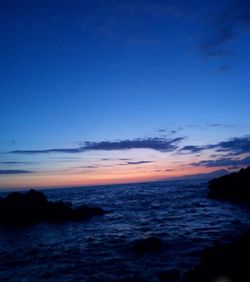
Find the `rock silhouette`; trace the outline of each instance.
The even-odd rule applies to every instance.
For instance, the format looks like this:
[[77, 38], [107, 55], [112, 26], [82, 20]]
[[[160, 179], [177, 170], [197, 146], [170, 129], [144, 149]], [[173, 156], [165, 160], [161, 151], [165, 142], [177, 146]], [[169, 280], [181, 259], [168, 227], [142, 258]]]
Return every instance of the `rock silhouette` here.
[[133, 246], [133, 250], [138, 253], [157, 252], [159, 252], [162, 248], [164, 244], [163, 244], [162, 240], [157, 237], [153, 236], [152, 236], [145, 239], [139, 239], [134, 242]]
[[248, 168], [242, 169], [238, 172], [227, 175], [214, 179], [209, 182], [209, 189], [210, 187], [209, 197], [212, 198], [225, 199], [239, 201], [250, 201], [250, 165]]
[[166, 271], [159, 274], [159, 277], [160, 281], [164, 282], [171, 281], [176, 281], [176, 279], [180, 276], [180, 272], [176, 269], [171, 269], [173, 270]]
[[0, 198], [0, 224], [5, 226], [28, 225], [34, 224], [42, 221], [58, 223], [68, 221], [75, 221], [80, 220], [87, 219], [95, 215], [101, 215], [105, 212], [100, 208], [81, 206], [76, 208], [72, 208], [69, 204], [62, 201], [54, 202], [48, 201], [45, 195], [41, 192], [33, 190], [31, 190], [25, 193], [14, 192], [9, 194], [6, 198]]
[[201, 257], [201, 261], [199, 265], [192, 270], [182, 282], [212, 282], [227, 281], [246, 282], [250, 281], [250, 233], [244, 235], [235, 242], [230, 244], [221, 244], [211, 248], [206, 249], [203, 253]]

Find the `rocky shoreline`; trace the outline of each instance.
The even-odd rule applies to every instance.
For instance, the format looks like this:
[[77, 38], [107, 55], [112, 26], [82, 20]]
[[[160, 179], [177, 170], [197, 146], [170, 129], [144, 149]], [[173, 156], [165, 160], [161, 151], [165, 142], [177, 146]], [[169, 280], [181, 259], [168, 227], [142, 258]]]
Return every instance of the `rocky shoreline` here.
[[209, 182], [209, 188], [210, 190], [208, 196], [211, 198], [228, 200], [233, 201], [235, 201], [250, 202], [250, 166], [244, 169], [241, 169], [237, 172], [217, 178], [214, 179]]
[[205, 282], [250, 282], [250, 233], [246, 233], [240, 238], [234, 242], [230, 244], [219, 244], [213, 247], [207, 249], [202, 253], [201, 258], [200, 264], [195, 267], [194, 269], [189, 272], [183, 282], [196, 282], [200, 281]]
[[9, 194], [4, 198], [0, 198], [0, 224], [6, 227], [9, 226], [21, 226], [32, 225], [39, 222], [62, 223], [68, 221], [74, 221], [87, 219], [93, 217], [91, 216], [103, 215], [104, 211], [98, 207], [94, 207], [82, 206], [74, 208], [68, 203], [61, 201], [53, 202], [49, 201], [43, 193], [35, 190], [31, 190], [25, 193], [15, 192]]
[[[240, 238], [230, 244], [219, 244], [213, 247], [207, 249], [202, 253], [199, 265], [198, 265], [185, 276], [183, 282], [250, 282], [250, 231], [241, 236]], [[239, 202], [250, 203], [250, 166], [237, 172], [214, 179], [209, 182], [209, 190], [208, 197], [215, 199], [226, 200]]]

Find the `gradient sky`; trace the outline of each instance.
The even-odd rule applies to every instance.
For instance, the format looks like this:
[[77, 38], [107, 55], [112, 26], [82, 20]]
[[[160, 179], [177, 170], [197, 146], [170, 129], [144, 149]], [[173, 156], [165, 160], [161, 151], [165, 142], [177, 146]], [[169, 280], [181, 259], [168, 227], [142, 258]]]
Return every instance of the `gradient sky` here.
[[226, 168], [231, 170], [250, 164], [250, 63], [250, 4], [248, 0], [195, 1], [105, 0], [5, 0], [0, 2], [0, 31], [1, 39], [0, 51], [0, 188], [82, 185], [156, 180]]

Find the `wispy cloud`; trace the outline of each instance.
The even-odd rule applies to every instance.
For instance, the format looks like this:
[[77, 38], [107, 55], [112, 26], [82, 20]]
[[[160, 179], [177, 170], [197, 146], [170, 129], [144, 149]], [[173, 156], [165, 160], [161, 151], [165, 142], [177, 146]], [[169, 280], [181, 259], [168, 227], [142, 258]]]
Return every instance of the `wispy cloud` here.
[[228, 166], [230, 167], [234, 167], [241, 166], [250, 165], [250, 156], [247, 157], [242, 159], [241, 159], [223, 158], [215, 160], [205, 160], [198, 162], [193, 163], [191, 164], [192, 166], [213, 167], [220, 167], [218, 166], [224, 167]]
[[99, 150], [108, 151], [118, 150], [141, 149], [150, 149], [163, 152], [167, 152], [176, 150], [178, 148], [177, 144], [184, 139], [184, 137], [168, 138], [170, 139], [164, 138], [155, 137], [153, 138], [147, 138], [141, 139], [141, 138], [129, 140], [110, 141], [92, 142], [83, 142], [81, 147], [75, 148], [59, 148], [40, 150], [18, 150], [8, 152], [14, 154], [38, 154], [59, 153], [80, 153], [86, 151], [101, 151]]
[[81, 166], [76, 168], [81, 168], [94, 169], [100, 167], [96, 165], [88, 165], [86, 166]]
[[112, 160], [113, 162], [113, 160], [124, 161], [128, 161], [131, 159], [127, 158], [102, 158], [101, 161], [108, 161]]
[[243, 154], [246, 153], [250, 153], [250, 136], [246, 136], [244, 137], [235, 137], [228, 140], [224, 141], [214, 144], [210, 144], [202, 146], [192, 145], [187, 145], [180, 149], [181, 152], [191, 153], [195, 153], [200, 152], [204, 150], [210, 149], [214, 149], [217, 152], [222, 152], [229, 153], [235, 155]]
[[143, 164], [152, 163], [155, 161], [131, 161], [126, 163], [129, 165], [136, 165]]
[[6, 161], [4, 162], [0, 162], [0, 164], [5, 164], [9, 165], [16, 164], [32, 164], [35, 162], [27, 162], [13, 161]]
[[116, 150], [137, 149], [151, 149], [159, 151], [169, 151], [174, 150], [178, 147], [177, 146], [176, 144], [184, 139], [183, 137], [179, 137], [170, 139], [156, 137], [152, 138], [139, 139], [129, 140], [113, 141], [91, 142], [85, 142], [83, 147], [81, 148], [84, 150]]
[[236, 38], [240, 32], [247, 31], [250, 24], [250, 4], [249, 0], [237, 0], [225, 8], [222, 12], [216, 15], [213, 19], [213, 33], [207, 41], [201, 44], [201, 51], [204, 56], [209, 57], [223, 56], [232, 52], [227, 49], [227, 44]]
[[52, 148], [54, 149], [37, 150], [19, 150], [11, 151], [8, 153], [15, 154], [40, 154], [45, 153], [43, 154], [50, 153], [79, 153], [83, 151], [82, 148], [70, 148], [64, 149], [66, 148], [62, 148], [56, 149], [58, 148]]
[[217, 127], [228, 128], [232, 128], [237, 126], [233, 124], [219, 123], [210, 123], [206, 125], [209, 127]]
[[206, 147], [202, 146], [191, 145], [187, 145], [180, 149], [181, 152], [190, 153], [197, 153], [202, 151], [203, 150], [207, 149]]
[[23, 170], [0, 170], [0, 175], [4, 175], [15, 174], [20, 174], [33, 173], [33, 171]]
[[226, 152], [234, 154], [239, 154], [250, 153], [250, 136], [245, 136], [247, 137], [238, 137], [232, 138], [226, 141], [220, 142], [217, 144], [212, 145], [208, 145], [208, 147], [213, 148], [218, 152]]

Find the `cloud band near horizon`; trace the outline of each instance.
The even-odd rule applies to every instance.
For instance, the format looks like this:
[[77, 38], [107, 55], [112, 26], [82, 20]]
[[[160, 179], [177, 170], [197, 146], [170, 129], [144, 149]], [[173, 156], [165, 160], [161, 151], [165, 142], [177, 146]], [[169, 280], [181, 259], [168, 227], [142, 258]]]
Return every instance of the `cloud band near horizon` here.
[[112, 141], [90, 142], [89, 141], [83, 142], [83, 146], [75, 148], [58, 148], [39, 150], [16, 150], [7, 152], [13, 154], [37, 154], [58, 153], [80, 153], [85, 151], [98, 150], [108, 151], [117, 150], [141, 149], [149, 149], [158, 151], [163, 152], [175, 151], [179, 147], [176, 145], [186, 137], [178, 137], [169, 139], [165, 138], [154, 137], [152, 138], [146, 138], [142, 139], [140, 138], [129, 140]]

